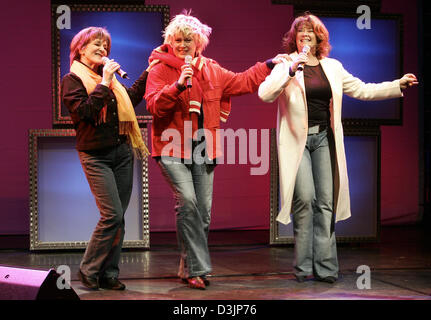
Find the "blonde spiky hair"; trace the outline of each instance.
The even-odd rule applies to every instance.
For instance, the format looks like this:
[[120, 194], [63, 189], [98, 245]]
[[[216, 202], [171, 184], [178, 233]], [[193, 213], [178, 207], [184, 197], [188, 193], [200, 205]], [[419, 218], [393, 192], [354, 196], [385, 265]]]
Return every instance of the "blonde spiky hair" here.
[[182, 10], [184, 11], [180, 14], [175, 16], [171, 21], [164, 31], [163, 34], [165, 44], [173, 44], [173, 39], [177, 33], [181, 33], [185, 36], [192, 36], [196, 44], [196, 50], [198, 54], [201, 54], [208, 44], [212, 28], [200, 22], [197, 18], [190, 15], [191, 11]]

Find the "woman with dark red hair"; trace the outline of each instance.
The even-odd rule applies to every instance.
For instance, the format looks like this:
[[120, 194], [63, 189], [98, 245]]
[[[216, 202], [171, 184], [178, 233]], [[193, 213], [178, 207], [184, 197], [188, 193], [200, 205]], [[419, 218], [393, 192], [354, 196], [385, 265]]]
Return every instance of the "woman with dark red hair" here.
[[313, 15], [306, 13], [296, 19], [282, 41], [290, 58], [275, 66], [271, 73], [259, 87], [259, 97], [266, 102], [272, 102], [278, 98], [278, 112], [277, 137], [279, 163], [281, 210], [277, 218], [279, 222], [286, 224], [290, 223], [290, 214], [292, 213], [295, 242], [295, 257], [294, 266], [296, 279], [300, 282], [312, 275], [319, 281], [334, 283], [338, 278], [338, 264], [334, 228], [335, 222], [349, 218], [351, 214], [350, 209], [349, 189], [341, 119], [342, 97], [344, 93], [354, 98], [365, 100], [378, 100], [402, 97], [401, 90], [418, 83], [414, 74], [406, 74], [401, 79], [377, 84], [363, 82], [346, 71], [339, 61], [327, 57], [330, 51], [329, 34], [321, 20]]
[[100, 219], [91, 237], [80, 265], [78, 276], [81, 282], [90, 289], [102, 289], [125, 290], [125, 285], [118, 279], [120, 257], [125, 231], [124, 215], [128, 206], [133, 186], [133, 168], [134, 154], [143, 158], [149, 152], [143, 140], [137, 121], [134, 109], [142, 100], [145, 93], [146, 81], [151, 66], [146, 69], [130, 88], [124, 87], [116, 78], [114, 74], [121, 66], [109, 58], [105, 64], [103, 59], [109, 55], [111, 47], [111, 36], [105, 28], [95, 27], [88, 27], [75, 34], [70, 46], [70, 72], [63, 77], [61, 85], [62, 101], [69, 111], [76, 131], [76, 146], [82, 166], [100, 212]]

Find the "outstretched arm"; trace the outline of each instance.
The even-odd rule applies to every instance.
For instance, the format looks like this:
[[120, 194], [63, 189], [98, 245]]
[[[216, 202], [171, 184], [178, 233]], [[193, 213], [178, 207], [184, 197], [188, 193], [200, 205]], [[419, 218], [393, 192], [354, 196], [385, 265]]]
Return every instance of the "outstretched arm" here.
[[411, 73], [407, 73], [409, 74], [405, 74], [400, 80], [400, 86], [402, 90], [406, 89], [407, 88], [418, 84], [418, 81], [415, 75]]
[[252, 93], [257, 91], [259, 86], [264, 80], [274, 67], [276, 65], [281, 64], [283, 60], [289, 57], [285, 54], [280, 54], [275, 57], [268, 60], [264, 63], [259, 62], [245, 71], [240, 73], [235, 73], [222, 68], [221, 69], [224, 74], [225, 80], [225, 85], [223, 91], [223, 96], [229, 96], [240, 95], [248, 93]]
[[[264, 82], [259, 86], [258, 95], [262, 101], [270, 103], [277, 99], [280, 94], [287, 85], [292, 78], [292, 74], [289, 74], [293, 63], [289, 56], [280, 58], [281, 62], [276, 65], [269, 76], [267, 76]], [[295, 76], [293, 73], [293, 77]]]
[[340, 63], [342, 77], [343, 93], [344, 93], [353, 98], [366, 101], [375, 100], [373, 101], [387, 99], [398, 98], [403, 96], [401, 89], [401, 84], [399, 79], [377, 83], [366, 83], [351, 74], [344, 69]]

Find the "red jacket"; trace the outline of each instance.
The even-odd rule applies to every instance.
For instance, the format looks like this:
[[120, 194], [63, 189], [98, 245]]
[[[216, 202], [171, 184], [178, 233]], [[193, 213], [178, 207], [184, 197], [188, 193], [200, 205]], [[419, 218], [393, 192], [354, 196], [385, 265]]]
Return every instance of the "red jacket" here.
[[[175, 85], [180, 75], [180, 71], [160, 62], [152, 68], [148, 76], [145, 98], [147, 102], [147, 109], [153, 115], [152, 128], [152, 156], [170, 156], [185, 159], [191, 159], [191, 117], [189, 111], [189, 90], [182, 91]], [[214, 159], [223, 155], [218, 137], [221, 120], [227, 119], [228, 114], [221, 112], [221, 104], [230, 104], [230, 97], [255, 92], [272, 70], [264, 63], [257, 63], [246, 71], [239, 73], [235, 73], [227, 70], [211, 59], [206, 59], [206, 65], [203, 66], [204, 78], [209, 80], [200, 82], [203, 93], [203, 107], [204, 121], [203, 126], [207, 131], [205, 132], [206, 150], [210, 160]], [[165, 136], [166, 141], [162, 141], [162, 135]], [[224, 106], [223, 110], [229, 109]]]

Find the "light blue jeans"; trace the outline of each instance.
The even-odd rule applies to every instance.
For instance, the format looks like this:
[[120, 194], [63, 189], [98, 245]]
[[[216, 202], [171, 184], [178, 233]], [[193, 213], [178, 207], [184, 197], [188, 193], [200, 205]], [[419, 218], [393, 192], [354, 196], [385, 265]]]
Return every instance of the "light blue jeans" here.
[[200, 164], [183, 164], [179, 160], [168, 157], [162, 157], [158, 162], [163, 174], [172, 188], [174, 197], [176, 201], [175, 209], [176, 213], [176, 218], [177, 236], [179, 247], [181, 252], [178, 276], [182, 278], [201, 276], [207, 275], [212, 269], [208, 245], [208, 235], [211, 216], [212, 197], [213, 189], [214, 165]]
[[130, 200], [133, 183], [133, 153], [130, 147], [126, 142], [115, 147], [98, 150], [83, 152], [79, 152], [79, 157], [88, 182], [100, 212], [100, 218], [89, 242], [80, 265], [80, 269], [84, 275], [94, 278], [117, 278], [119, 274], [119, 264], [123, 241], [125, 233], [125, 227], [124, 216]]
[[322, 278], [330, 276], [338, 278], [338, 266], [335, 231], [334, 233], [335, 217], [333, 210], [333, 174], [335, 158], [333, 154], [333, 136], [330, 128], [317, 134], [308, 135], [304, 153], [297, 174], [293, 200], [293, 223], [295, 242], [295, 254], [294, 267], [296, 276], [307, 276], [311, 275]]

